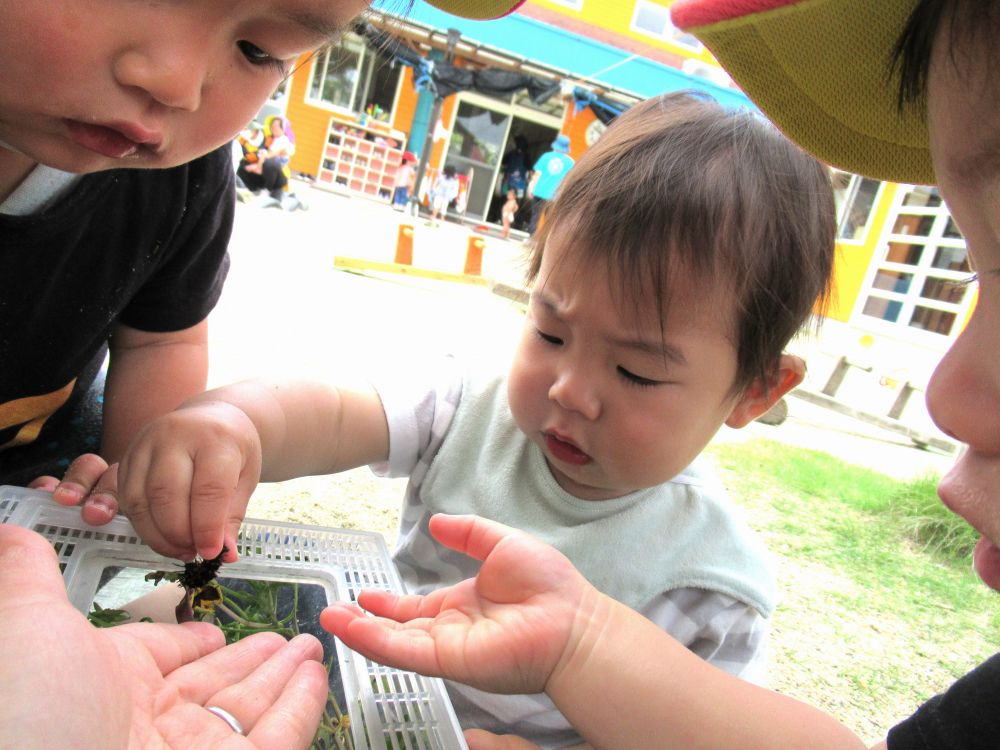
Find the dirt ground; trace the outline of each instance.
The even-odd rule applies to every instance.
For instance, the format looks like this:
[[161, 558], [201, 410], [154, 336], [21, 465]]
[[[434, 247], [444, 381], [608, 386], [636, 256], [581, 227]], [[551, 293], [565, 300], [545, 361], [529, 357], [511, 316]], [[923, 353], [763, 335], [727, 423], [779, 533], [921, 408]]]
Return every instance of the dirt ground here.
[[376, 477], [366, 466], [336, 475], [301, 478], [284, 482], [258, 485], [248, 508], [248, 517], [262, 519], [377, 532], [382, 534], [391, 550], [398, 526], [399, 512], [406, 480]]

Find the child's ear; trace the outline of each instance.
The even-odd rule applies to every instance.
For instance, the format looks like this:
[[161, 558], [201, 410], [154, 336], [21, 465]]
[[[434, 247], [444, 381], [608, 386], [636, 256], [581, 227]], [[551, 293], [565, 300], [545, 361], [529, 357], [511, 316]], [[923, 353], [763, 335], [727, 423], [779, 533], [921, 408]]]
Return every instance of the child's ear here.
[[766, 412], [787, 393], [803, 381], [807, 369], [804, 360], [797, 356], [785, 354], [780, 358], [777, 370], [773, 373], [766, 389], [763, 382], [758, 379], [750, 385], [736, 403], [725, 423], [728, 427], [741, 428]]

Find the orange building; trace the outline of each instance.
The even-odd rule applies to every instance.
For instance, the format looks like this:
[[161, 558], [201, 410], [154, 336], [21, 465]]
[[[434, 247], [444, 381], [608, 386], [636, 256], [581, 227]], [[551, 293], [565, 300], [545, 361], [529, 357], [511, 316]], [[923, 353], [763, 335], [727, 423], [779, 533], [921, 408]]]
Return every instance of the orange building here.
[[[408, 5], [407, 0], [377, 0], [367, 18], [368, 29], [348, 34], [335, 49], [303, 60], [290, 80], [285, 107], [298, 141], [291, 168], [315, 179], [318, 185], [389, 201], [394, 170], [405, 150], [427, 157], [422, 196], [440, 168], [451, 164], [465, 180], [460, 212], [468, 222], [497, 222], [517, 143], [529, 168], [559, 132], [570, 136], [571, 155], [578, 158], [605, 128], [602, 108], [622, 108], [653, 94], [693, 87], [708, 92], [726, 106], [753, 106], [728, 78], [698, 41], [671, 26], [668, 0], [528, 0], [513, 16], [481, 23], [452, 17], [415, 0], [404, 18], [389, 11]], [[849, 351], [862, 341], [895, 371], [924, 372], [958, 334], [975, 304], [975, 287], [960, 283], [970, 275], [964, 240], [934, 189], [883, 183], [844, 173], [833, 174], [840, 215], [834, 301], [827, 313], [827, 340], [839, 338], [838, 351]], [[442, 67], [453, 59], [455, 77], [478, 77], [484, 69], [524, 77], [535, 86], [502, 93], [469, 86], [437, 98], [419, 82], [428, 77], [428, 69], [400, 62], [400, 48]], [[531, 96], [548, 87], [549, 97]]]

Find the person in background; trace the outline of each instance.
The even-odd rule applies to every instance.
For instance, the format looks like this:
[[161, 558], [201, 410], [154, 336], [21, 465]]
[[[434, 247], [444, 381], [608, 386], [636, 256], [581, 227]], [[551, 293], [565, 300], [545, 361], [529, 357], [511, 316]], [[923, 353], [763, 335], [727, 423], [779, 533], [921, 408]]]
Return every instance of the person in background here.
[[550, 150], [542, 155], [534, 165], [526, 193], [532, 200], [529, 232], [533, 233], [537, 230], [545, 205], [553, 199], [561, 183], [575, 163], [574, 159], [569, 155], [570, 139], [564, 134], [560, 134], [552, 141]]
[[[623, 114], [571, 172], [532, 243], [529, 279], [533, 286], [523, 333], [506, 373], [448, 362], [395, 368], [356, 388], [325, 383], [243, 383], [212, 391], [147, 427], [124, 456], [119, 472], [118, 499], [144, 541], [163, 554], [211, 556], [233, 541], [256, 482], [341, 471], [368, 464], [381, 473], [409, 477], [394, 561], [408, 592], [427, 593], [476, 573], [476, 563], [433, 544], [427, 522], [438, 511], [476, 513], [541, 535], [564, 551], [600, 589], [674, 635], [697, 656], [747, 680], [763, 680], [774, 585], [767, 556], [699, 455], [722, 424], [740, 428], [765, 412], [804, 376], [804, 365], [782, 350], [827, 292], [834, 249], [833, 197], [827, 170], [751, 112], [732, 112], [699, 97], [677, 95], [652, 98]], [[544, 747], [557, 748], [580, 741], [575, 730], [544, 695], [505, 698], [450, 683], [449, 692], [463, 726], [525, 732]]]
[[519, 207], [515, 190], [512, 188], [507, 190], [507, 199], [503, 205], [501, 214], [502, 224], [501, 238], [505, 239], [509, 238], [511, 228]]
[[254, 153], [254, 158], [243, 161], [237, 171], [238, 178], [254, 193], [265, 191], [268, 195], [267, 205], [280, 205], [288, 188], [290, 173], [288, 166], [289, 161], [294, 152], [294, 146], [286, 130], [285, 119], [273, 115], [267, 122], [268, 133]]
[[402, 156], [401, 162], [394, 177], [394, 186], [392, 202], [392, 206], [395, 210], [402, 211], [406, 208], [410, 192], [414, 187], [416, 155], [407, 150]]
[[[927, 392], [928, 409], [940, 428], [967, 446], [938, 489], [943, 502], [982, 534], [973, 554], [973, 567], [986, 585], [1000, 592], [1000, 277], [1000, 68], [995, 42], [1000, 29], [1000, 7], [970, 0], [795, 0], [742, 4], [712, 0], [680, 0], [671, 7], [675, 26], [700, 38], [757, 105], [788, 134], [840, 169], [894, 182], [938, 185], [977, 271], [978, 299], [969, 321], [933, 373]], [[373, 592], [360, 594], [359, 603], [379, 618], [366, 617], [356, 608], [337, 605], [320, 620], [349, 646], [383, 663], [505, 692], [533, 692], [543, 688], [594, 747], [642, 749], [647, 748], [860, 750], [865, 743], [834, 719], [794, 699], [737, 681], [690, 656], [676, 641], [624, 607], [599, 593], [555, 550], [520, 533], [481, 519], [436, 517], [430, 531], [446, 546], [484, 561], [477, 578], [423, 597], [394, 597]], [[994, 750], [1000, 736], [1000, 653], [984, 662], [895, 725], [875, 748], [895, 750]], [[535, 747], [521, 739], [476, 733], [467, 737], [473, 750], [515, 750]], [[845, 91], [852, 97], [850, 109], [840, 107]]]
[[259, 159], [257, 152], [264, 142], [264, 133], [263, 126], [255, 120], [248, 124], [233, 142], [234, 160], [234, 169], [237, 173], [236, 180], [237, 199], [241, 202], [248, 202], [255, 194], [251, 191], [239, 176], [239, 170], [246, 165], [257, 163]]
[[431, 191], [431, 199], [432, 211], [428, 224], [438, 225], [438, 216], [445, 218], [450, 204], [458, 197], [460, 185], [454, 166], [446, 165], [436, 179]]

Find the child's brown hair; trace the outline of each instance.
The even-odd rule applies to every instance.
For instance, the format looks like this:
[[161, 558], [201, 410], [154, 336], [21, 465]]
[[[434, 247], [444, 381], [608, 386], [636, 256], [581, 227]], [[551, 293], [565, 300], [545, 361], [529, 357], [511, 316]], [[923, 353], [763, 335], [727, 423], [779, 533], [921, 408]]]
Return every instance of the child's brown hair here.
[[532, 238], [528, 282], [537, 278], [546, 241], [555, 232], [568, 231], [580, 253], [577, 262], [589, 268], [604, 265], [621, 303], [641, 303], [635, 296], [650, 286], [659, 309], [665, 309], [672, 271], [680, 267], [694, 284], [722, 285], [734, 296], [737, 373], [732, 391], [741, 392], [758, 380], [767, 385], [787, 344], [808, 318], [814, 306], [823, 311], [829, 297], [836, 224], [829, 170], [790, 142], [755, 112], [724, 109], [712, 100], [692, 94], [670, 94], [647, 99], [621, 114], [564, 178], [554, 201], [546, 206], [543, 223]]

